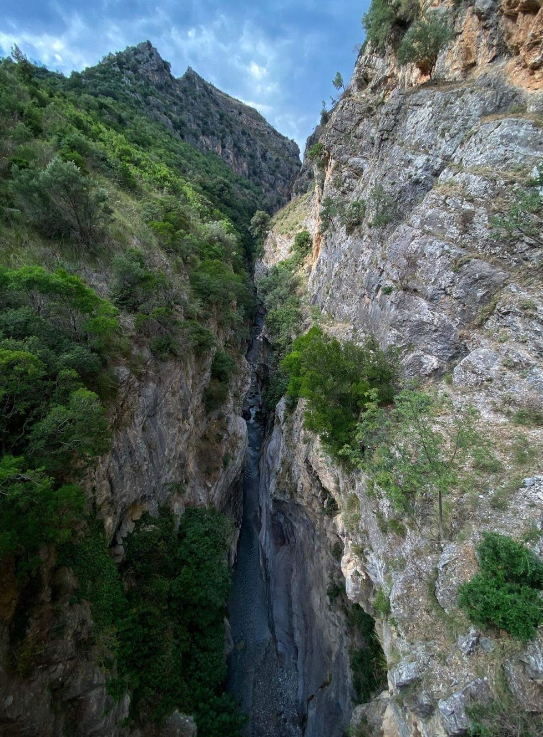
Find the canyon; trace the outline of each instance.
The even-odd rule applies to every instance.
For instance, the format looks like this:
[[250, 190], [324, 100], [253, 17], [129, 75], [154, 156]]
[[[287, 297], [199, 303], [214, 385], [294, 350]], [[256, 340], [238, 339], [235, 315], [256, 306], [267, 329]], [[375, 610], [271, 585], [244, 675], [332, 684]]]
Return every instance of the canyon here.
[[[214, 507], [232, 522], [227, 554], [234, 575], [225, 616], [226, 688], [248, 717], [240, 732], [247, 737], [485, 737], [539, 734], [543, 718], [543, 628], [527, 643], [499, 628], [474, 626], [458, 603], [459, 589], [478, 572], [478, 546], [485, 533], [499, 533], [524, 542], [536, 557], [543, 557], [543, 288], [542, 210], [511, 211], [523, 195], [543, 193], [543, 6], [540, 0], [433, 2], [429, 4], [453, 29], [430, 69], [398, 64], [393, 42], [379, 49], [369, 41], [359, 52], [352, 78], [310, 139], [300, 167], [296, 145], [278, 134], [253, 110], [215, 89], [190, 69], [179, 81], [148, 42], [106, 59], [73, 83], [84, 89], [113, 78], [118, 99], [128, 99], [174, 139], [218, 159], [238, 176], [231, 186], [244, 193], [244, 179], [257, 189], [250, 207], [272, 214], [254, 259], [254, 320], [249, 336], [239, 323], [221, 324], [222, 303], [206, 319], [216, 342], [199, 353], [182, 338], [182, 352], [160, 360], [138, 336], [139, 359], [116, 361], [117, 393], [107, 408], [112, 447], [89, 465], [81, 483], [103, 528], [110, 556], [122, 566], [133, 534], [167, 507], [178, 522], [188, 508]], [[375, 493], [369, 470], [346, 465], [307, 424], [308, 400], [284, 395], [270, 405], [265, 396], [279, 369], [275, 325], [266, 312], [266, 280], [286, 265], [294, 276], [300, 334], [317, 325], [327, 337], [362, 346], [371, 338], [394, 359], [399, 384], [419, 386], [448, 398], [440, 420], [450, 429], [462, 413], [475, 411], [478, 431], [492, 449], [492, 463], [481, 463], [474, 476], [445, 495], [445, 534], [441, 537], [433, 508], [421, 516], [402, 514], [385, 494]], [[108, 640], [81, 648], [93, 632], [93, 604], [77, 595], [77, 578], [70, 566], [56, 565], [54, 545], [41, 548], [39, 596], [29, 609], [11, 558], [4, 558], [0, 596], [0, 734], [10, 737], [183, 737], [206, 736], [192, 714], [176, 708], [157, 723], [147, 717], [130, 722], [131, 690], [114, 699], [107, 686], [115, 666], [105, 665]], [[213, 361], [220, 350], [230, 352], [236, 365], [219, 406], [209, 408], [209, 386], [220, 381]], [[370, 696], [360, 697], [354, 663], [374, 642], [380, 650]], [[33, 668], [12, 669], [14, 626], [26, 609], [24, 642], [36, 642]], [[105, 299], [115, 293], [108, 275], [90, 260], [77, 271]], [[491, 712], [501, 701], [505, 706], [491, 732], [473, 731], [478, 707]], [[170, 275], [176, 275], [176, 253], [161, 240], [151, 259]], [[308, 232], [310, 249], [294, 262], [296, 235]], [[131, 238], [130, 247], [151, 242], [142, 229]], [[124, 331], [130, 336], [135, 317], [123, 314]]]

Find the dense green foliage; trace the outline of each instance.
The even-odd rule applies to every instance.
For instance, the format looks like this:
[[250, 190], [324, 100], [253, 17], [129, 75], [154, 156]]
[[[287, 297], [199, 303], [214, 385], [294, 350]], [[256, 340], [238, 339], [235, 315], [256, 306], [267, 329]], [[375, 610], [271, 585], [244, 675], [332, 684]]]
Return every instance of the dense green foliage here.
[[312, 238], [308, 230], [302, 230], [297, 233], [294, 240], [292, 248], [293, 254], [297, 263], [303, 262], [310, 252], [312, 245]]
[[439, 52], [452, 39], [452, 32], [445, 23], [437, 18], [430, 17], [415, 21], [406, 33], [401, 42], [397, 53], [398, 61], [402, 64], [413, 62], [425, 74], [430, 73], [435, 65]]
[[83, 508], [83, 495], [77, 487], [63, 482], [66, 475], [84, 469], [91, 459], [109, 448], [109, 434], [104, 410], [98, 394], [107, 397], [114, 385], [108, 370], [108, 356], [114, 351], [118, 327], [115, 307], [99, 297], [77, 277], [61, 270], [51, 274], [40, 267], [23, 267], [17, 270], [0, 268], [0, 447], [3, 455], [0, 461], [0, 551], [15, 554], [21, 569], [38, 565], [37, 551], [44, 542], [60, 542], [70, 536], [74, 521]]
[[447, 397], [404, 388], [395, 398], [393, 407], [388, 409], [379, 406], [378, 396], [368, 399], [363, 417], [357, 427], [356, 442], [343, 451], [351, 461], [366, 471], [378, 490], [382, 490], [398, 510], [414, 518], [425, 517], [428, 513], [427, 507], [437, 502], [441, 538], [443, 534], [442, 500], [444, 496], [463, 482], [470, 462], [488, 463], [494, 457], [476, 428], [476, 415], [473, 410], [455, 411]]
[[480, 626], [495, 626], [507, 631], [514, 637], [525, 641], [534, 637], [538, 626], [543, 622], [543, 562], [524, 545], [506, 536], [495, 533], [486, 533], [478, 548], [480, 571], [469, 582], [462, 584], [459, 590], [459, 606], [463, 608], [474, 623]]
[[92, 533], [77, 543], [63, 546], [63, 561], [72, 565], [80, 581], [79, 596], [90, 602], [97, 641], [106, 642], [117, 659], [117, 676], [109, 683], [110, 692], [119, 698], [127, 689], [131, 694], [131, 718], [137, 722], [151, 720], [158, 723], [175, 709], [194, 714], [202, 737], [235, 737], [243, 720], [236, 713], [235, 704], [221, 691], [226, 672], [224, 653], [224, 616], [230, 581], [227, 553], [231, 532], [229, 521], [213, 508], [189, 508], [182, 517], [177, 531], [171, 514], [163, 511], [157, 519], [145, 514], [125, 543], [126, 555], [119, 570], [108, 553], [100, 523], [91, 523]]
[[418, 15], [420, 11], [420, 6], [418, 0], [372, 0], [369, 10], [363, 17], [362, 23], [366, 31], [366, 37], [376, 51], [384, 51], [387, 42], [394, 43], [401, 34]]
[[319, 434], [324, 444], [333, 456], [339, 457], [343, 448], [353, 442], [358, 421], [373, 391], [378, 403], [390, 403], [393, 398], [394, 368], [385, 354], [371, 341], [362, 347], [348, 341], [342, 343], [325, 335], [319, 328], [315, 327], [294, 341], [291, 352], [283, 359], [281, 366], [288, 376], [288, 395], [295, 399], [302, 398], [307, 399], [306, 424], [309, 429]]

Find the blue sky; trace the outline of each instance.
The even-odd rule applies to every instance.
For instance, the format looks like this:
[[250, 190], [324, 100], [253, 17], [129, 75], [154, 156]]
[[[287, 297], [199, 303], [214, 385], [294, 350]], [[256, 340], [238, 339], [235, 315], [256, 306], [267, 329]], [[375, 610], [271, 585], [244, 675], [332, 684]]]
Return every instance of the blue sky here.
[[335, 93], [331, 81], [338, 70], [349, 80], [356, 58], [355, 46], [364, 40], [360, 19], [371, 1], [329, 0], [231, 0], [161, 0], [157, 3], [146, 0], [2, 0], [2, 17], [0, 21], [0, 52], [5, 56], [16, 42], [32, 60], [64, 73], [96, 63], [106, 54], [149, 39], [172, 65], [172, 72], [179, 77], [190, 64], [201, 76], [226, 92], [254, 106], [281, 132], [297, 141], [301, 148], [318, 120], [322, 100]]

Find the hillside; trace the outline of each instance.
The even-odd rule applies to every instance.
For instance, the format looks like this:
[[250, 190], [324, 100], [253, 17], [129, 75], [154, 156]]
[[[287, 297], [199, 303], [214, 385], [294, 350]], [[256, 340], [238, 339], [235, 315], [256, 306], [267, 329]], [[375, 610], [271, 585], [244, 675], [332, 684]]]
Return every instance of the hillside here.
[[[161, 79], [137, 73], [138, 94], [132, 95], [109, 62], [68, 79], [33, 65], [18, 51], [0, 62], [0, 546], [1, 567], [0, 734], [5, 735], [155, 735], [158, 728], [212, 735], [237, 734], [242, 720], [232, 699], [225, 694], [224, 614], [241, 508], [238, 481], [245, 462], [246, 429], [240, 413], [248, 375], [244, 355], [254, 308], [249, 272], [254, 246], [248, 230], [251, 215], [266, 203], [265, 182], [236, 174], [222, 158], [186, 143], [142, 98], [158, 100]], [[257, 145], [264, 156], [266, 135], [281, 139], [268, 125]]]
[[274, 130], [256, 110], [225, 94], [201, 78], [194, 70], [189, 68], [181, 78], [177, 79], [172, 76], [169, 63], [163, 61], [157, 51], [148, 41], [107, 57], [96, 67], [86, 69], [81, 76], [72, 75], [72, 81], [81, 85], [82, 91], [130, 101], [141, 112], [162, 123], [182, 140], [205, 152], [212, 152], [225, 161], [233, 171], [258, 187], [263, 196], [262, 208], [272, 211], [288, 200], [292, 183], [300, 167], [298, 146]]

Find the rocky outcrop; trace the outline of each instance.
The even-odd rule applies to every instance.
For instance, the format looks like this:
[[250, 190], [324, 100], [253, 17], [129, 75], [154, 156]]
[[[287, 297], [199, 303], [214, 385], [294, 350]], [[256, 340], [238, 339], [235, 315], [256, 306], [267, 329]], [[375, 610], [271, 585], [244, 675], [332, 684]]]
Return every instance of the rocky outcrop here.
[[[369, 335], [397, 349], [403, 376], [439, 386], [457, 407], [473, 404], [479, 411], [482, 432], [491, 442], [504, 468], [500, 475], [481, 474], [478, 487], [469, 494], [460, 489], [449, 500], [449, 537], [443, 548], [437, 543], [432, 525], [389, 526], [395, 511], [386, 499], [369, 496], [365, 475], [342, 469], [323, 452], [317, 440], [298, 430], [276, 482], [306, 467], [312, 491], [294, 492], [307, 515], [315, 512], [314, 500], [324, 487], [340, 508], [334, 524], [344, 543], [342, 565], [348, 597], [374, 616], [388, 664], [388, 692], [355, 710], [353, 727], [389, 737], [465, 735], [470, 725], [469, 709], [499, 696], [503, 676], [520, 712], [543, 713], [543, 693], [537, 665], [543, 644], [540, 634], [528, 647], [500, 633], [475, 630], [457, 606], [458, 587], [477, 570], [476, 546], [483, 532], [492, 530], [529, 540], [533, 550], [541, 555], [543, 522], [540, 489], [543, 430], [535, 422], [527, 426], [514, 419], [524, 412], [540, 413], [543, 384], [543, 293], [538, 275], [543, 258], [540, 232], [498, 226], [543, 161], [543, 88], [538, 37], [541, 15], [540, 2], [451, 4], [436, 1], [432, 5], [454, 23], [454, 38], [439, 56], [431, 80], [412, 65], [399, 67], [391, 50], [382, 56], [367, 48], [358, 59], [353, 78], [320, 136], [324, 151], [311, 193], [306, 195], [298, 224], [313, 233], [313, 256], [305, 262], [307, 323], [318, 308], [320, 325], [331, 334], [361, 342]], [[281, 234], [279, 212], [266, 244], [262, 269], [289, 255], [295, 232]], [[302, 407], [291, 417], [278, 413], [280, 427], [300, 427]], [[389, 615], [374, 607], [377, 591], [391, 603]], [[324, 204], [329, 213], [325, 227], [320, 214]], [[527, 455], [514, 451], [521, 447], [535, 449]]]
[[300, 168], [299, 150], [296, 143], [280, 134], [254, 109], [231, 97], [204, 80], [190, 67], [180, 79], [172, 76], [169, 63], [164, 61], [156, 49], [147, 41], [117, 54], [109, 55], [96, 67], [85, 71], [82, 76], [84, 85], [87, 76], [113, 75], [121, 77], [123, 91], [137, 99], [138, 107], [160, 121], [183, 140], [204, 152], [216, 154], [224, 160], [234, 172], [246, 178], [254, 185], [263, 206], [272, 211], [287, 202], [290, 196], [292, 183]]

